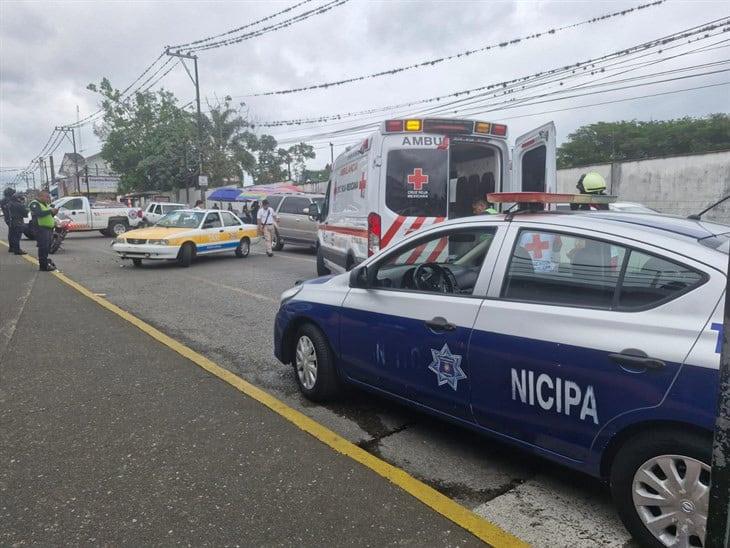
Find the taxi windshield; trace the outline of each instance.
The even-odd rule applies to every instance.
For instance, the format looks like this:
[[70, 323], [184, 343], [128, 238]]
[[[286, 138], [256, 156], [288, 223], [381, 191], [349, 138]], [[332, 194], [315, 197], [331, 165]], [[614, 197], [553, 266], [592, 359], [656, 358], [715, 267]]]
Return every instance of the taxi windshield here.
[[156, 226], [162, 227], [179, 228], [197, 228], [200, 224], [204, 215], [204, 211], [188, 211], [178, 210], [166, 215], [157, 222]]

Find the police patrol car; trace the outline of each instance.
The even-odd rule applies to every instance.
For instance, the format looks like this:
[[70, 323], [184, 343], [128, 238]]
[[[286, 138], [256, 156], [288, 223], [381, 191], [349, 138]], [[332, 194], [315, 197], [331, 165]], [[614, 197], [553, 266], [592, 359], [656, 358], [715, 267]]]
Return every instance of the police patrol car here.
[[245, 224], [231, 212], [214, 210], [185, 210], [173, 211], [159, 220], [155, 226], [131, 231], [117, 238], [112, 244], [112, 249], [118, 253], [122, 259], [132, 259], [134, 266], [141, 266], [143, 260], [176, 260], [182, 267], [188, 267], [196, 256], [214, 254], [233, 251], [237, 257], [245, 257], [249, 255], [251, 242], [258, 239], [256, 226]]
[[521, 212], [449, 220], [419, 231], [364, 261], [349, 273], [309, 280], [284, 292], [275, 325], [275, 354], [282, 363], [293, 364], [298, 387], [307, 398], [321, 402], [335, 396], [343, 382], [379, 393], [608, 481], [618, 510], [629, 531], [646, 546], [703, 546], [708, 503], [710, 446], [716, 405], [723, 302], [730, 238], [730, 226], [665, 216], [608, 212]]
[[472, 202], [496, 191], [529, 191], [554, 192], [556, 188], [556, 141], [554, 123], [548, 123], [517, 138], [512, 154], [507, 143], [507, 125], [472, 120], [427, 118], [423, 119], [401, 119], [384, 121], [378, 130], [360, 143], [348, 149], [335, 160], [324, 203], [318, 216], [317, 269], [319, 275], [348, 270], [382, 248], [398, 241], [411, 232], [443, 221], [472, 215]]

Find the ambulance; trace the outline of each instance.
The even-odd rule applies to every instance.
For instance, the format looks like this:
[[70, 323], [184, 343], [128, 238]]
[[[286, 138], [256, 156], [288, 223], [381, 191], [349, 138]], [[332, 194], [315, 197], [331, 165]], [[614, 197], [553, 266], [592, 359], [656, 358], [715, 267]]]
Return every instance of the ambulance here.
[[[314, 215], [319, 222], [317, 244], [317, 270], [319, 275], [347, 271], [370, 256], [414, 231], [443, 221], [472, 215], [474, 202], [493, 192], [514, 191], [556, 192], [556, 130], [552, 121], [517, 138], [513, 147], [509, 148], [507, 125], [466, 119], [412, 118], [385, 120], [376, 132], [358, 144], [350, 147], [335, 160], [322, 209]], [[420, 251], [434, 261], [443, 260], [448, 249], [436, 244]]]

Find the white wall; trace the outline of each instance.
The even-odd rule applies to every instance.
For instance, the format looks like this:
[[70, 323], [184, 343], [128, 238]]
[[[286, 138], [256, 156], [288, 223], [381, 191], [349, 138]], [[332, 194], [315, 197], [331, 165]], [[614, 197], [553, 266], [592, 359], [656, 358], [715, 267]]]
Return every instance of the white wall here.
[[[725, 196], [730, 195], [730, 151], [719, 152], [603, 164], [560, 170], [558, 172], [558, 192], [574, 192], [577, 181], [582, 173], [595, 170], [606, 178], [609, 193], [617, 195], [621, 201], [638, 202], [665, 213], [683, 216], [698, 212]], [[725, 203], [708, 213], [705, 218], [730, 224], [730, 203]]]

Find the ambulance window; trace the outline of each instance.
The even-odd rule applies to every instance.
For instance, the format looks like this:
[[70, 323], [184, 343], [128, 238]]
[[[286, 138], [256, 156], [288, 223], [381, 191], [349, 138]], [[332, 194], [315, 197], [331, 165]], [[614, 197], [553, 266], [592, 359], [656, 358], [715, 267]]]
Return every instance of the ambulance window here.
[[678, 296], [698, 286], [704, 279], [700, 273], [680, 264], [661, 258], [632, 250], [621, 285], [618, 303], [621, 309], [641, 308], [661, 303]]
[[446, 150], [432, 149], [401, 149], [388, 152], [386, 188], [386, 206], [392, 211], [399, 215], [408, 216], [445, 217], [447, 212], [447, 198], [448, 154]]
[[608, 309], [612, 307], [623, 263], [627, 252], [625, 248], [605, 242], [582, 237], [541, 231], [523, 230], [517, 237], [502, 291], [503, 298], [538, 303]]
[[546, 183], [546, 159], [547, 147], [543, 145], [526, 152], [522, 157], [522, 191], [544, 192]]

